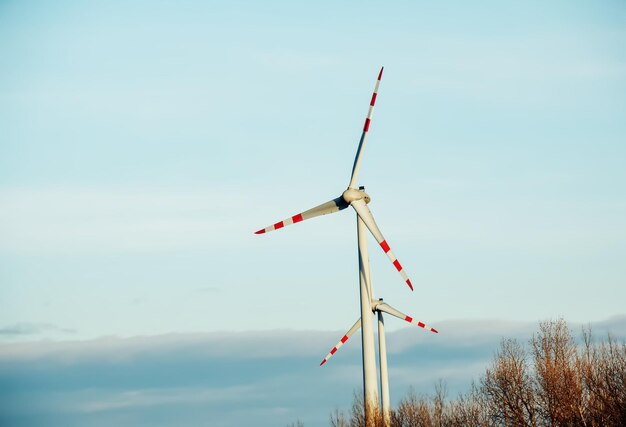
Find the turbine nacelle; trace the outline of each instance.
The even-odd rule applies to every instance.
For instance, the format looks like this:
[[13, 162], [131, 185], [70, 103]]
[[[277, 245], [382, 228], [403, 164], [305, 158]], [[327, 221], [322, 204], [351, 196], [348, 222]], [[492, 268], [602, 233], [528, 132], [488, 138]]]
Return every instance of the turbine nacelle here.
[[352, 205], [352, 202], [359, 200], [364, 200], [366, 204], [369, 204], [371, 200], [370, 196], [362, 189], [356, 189], [349, 187], [342, 193], [342, 197], [345, 202]]
[[371, 302], [371, 309], [373, 313], [376, 313], [378, 310], [378, 306], [384, 303], [383, 300], [383, 298], [378, 298], [380, 299], [372, 299]]

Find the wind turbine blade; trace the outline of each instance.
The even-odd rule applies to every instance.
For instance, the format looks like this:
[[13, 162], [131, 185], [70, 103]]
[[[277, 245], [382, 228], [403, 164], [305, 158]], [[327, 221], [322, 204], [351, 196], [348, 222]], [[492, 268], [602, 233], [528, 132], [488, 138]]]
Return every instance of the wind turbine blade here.
[[360, 199], [352, 202], [351, 205], [365, 224], [395, 267], [411, 290], [414, 290], [411, 282], [403, 268], [391, 250], [384, 237], [378, 227], [364, 199]]
[[435, 333], [439, 332], [435, 329], [430, 327], [419, 321], [414, 320], [412, 317], [408, 316], [385, 303], [381, 303], [376, 306], [376, 308], [374, 309], [384, 312], [418, 326], [425, 329]]
[[371, 100], [367, 116], [364, 125], [361, 137], [359, 143], [353, 166], [349, 187], [356, 189], [357, 187], [357, 179], [360, 167], [361, 161], [362, 152], [365, 144], [371, 120], [379, 86], [381, 79], [384, 67], [382, 67], [379, 73]]
[[336, 212], [345, 209], [349, 204], [340, 196], [340, 197], [298, 214], [260, 230], [256, 231], [255, 234], [261, 234], [279, 229], [289, 225], [319, 216]]
[[337, 344], [328, 354], [322, 361], [319, 366], [321, 366], [326, 363], [339, 348], [341, 348], [346, 341], [361, 327], [361, 318], [359, 318], [346, 334], [342, 338]]

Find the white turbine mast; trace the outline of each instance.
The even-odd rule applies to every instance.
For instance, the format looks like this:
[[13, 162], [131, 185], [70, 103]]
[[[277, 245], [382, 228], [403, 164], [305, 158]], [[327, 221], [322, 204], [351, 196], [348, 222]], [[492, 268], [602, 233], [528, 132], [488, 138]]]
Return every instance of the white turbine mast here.
[[[350, 206], [355, 210], [357, 218], [357, 238], [358, 242], [361, 315], [354, 324], [322, 361], [320, 366], [325, 364], [335, 352], [361, 327], [365, 418], [367, 427], [373, 423], [372, 417], [381, 409], [384, 422], [388, 427], [390, 414], [386, 348], [383, 313], [389, 314], [437, 334], [436, 330], [404, 314], [380, 300], [374, 299], [366, 236], [366, 228], [371, 233], [410, 289], [414, 290], [411, 282], [403, 268], [391, 250], [386, 240], [377, 225], [367, 205], [371, 200], [370, 196], [364, 191], [364, 187], [357, 187], [357, 181], [363, 150], [367, 137], [384, 67], [379, 72], [353, 165], [349, 186], [339, 197], [255, 232], [260, 235], [286, 226], [319, 216], [337, 212]], [[377, 382], [373, 326], [372, 322], [374, 313], [378, 315], [379, 356], [381, 388], [381, 405], [378, 404], [378, 386]]]

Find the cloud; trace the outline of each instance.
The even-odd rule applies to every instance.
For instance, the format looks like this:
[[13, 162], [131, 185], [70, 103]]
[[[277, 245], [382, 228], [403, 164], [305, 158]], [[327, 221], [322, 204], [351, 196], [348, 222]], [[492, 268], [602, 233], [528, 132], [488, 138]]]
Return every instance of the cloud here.
[[[75, 363], [96, 360], [113, 362], [139, 360], [153, 354], [163, 358], [183, 352], [205, 358], [248, 360], [294, 357], [320, 356], [340, 338], [345, 331], [283, 330], [260, 331], [193, 333], [175, 333], [152, 336], [141, 336], [126, 338], [107, 336], [85, 341], [39, 341], [15, 343], [0, 345], [0, 361], [23, 360], [51, 360]], [[497, 345], [502, 337], [515, 338], [522, 341], [530, 338], [537, 329], [537, 322], [508, 321], [499, 319], [445, 320], [437, 324], [440, 334], [434, 335], [412, 326], [387, 333], [388, 354], [405, 355], [417, 347], [427, 347], [450, 357], [457, 355], [454, 349], [464, 349], [463, 358], [468, 354], [468, 350]], [[610, 334], [619, 339], [626, 338], [626, 315], [617, 315], [603, 321], [590, 323], [569, 323], [573, 336], [579, 336], [583, 328], [591, 327], [594, 336], [601, 337]], [[21, 323], [0, 329], [0, 333], [33, 333], [49, 329], [70, 333], [75, 331], [59, 328], [51, 324]], [[357, 334], [342, 348], [342, 352], [351, 347], [359, 348]]]
[[[277, 330], [273, 331], [221, 332], [194, 334], [173, 334], [131, 338], [103, 337], [95, 340], [54, 342], [46, 341], [0, 345], [0, 400], [7, 403], [0, 407], [0, 420], [11, 420], [10, 425], [51, 426], [112, 424], [123, 417], [125, 425], [144, 426], [198, 425], [213, 419], [218, 426], [252, 425], [263, 426], [285, 425], [297, 419], [303, 420], [306, 425], [324, 425], [331, 410], [336, 407], [346, 409], [350, 407], [353, 391], [361, 389], [360, 341], [356, 335], [323, 367], [318, 366], [321, 359], [343, 333], [339, 331], [309, 331]], [[430, 393], [436, 380], [444, 379], [451, 396], [468, 389], [471, 380], [479, 377], [491, 360], [503, 336], [526, 342], [538, 328], [535, 322], [488, 320], [452, 320], [440, 323], [441, 334], [430, 334], [418, 328], [406, 328], [387, 334], [392, 399], [395, 403], [412, 387], [419, 393]], [[626, 316], [616, 316], [591, 325], [597, 339], [609, 332], [620, 341], [626, 339]], [[576, 337], [583, 324], [569, 324]]]
[[37, 323], [22, 322], [0, 328], [0, 339], [4, 336], [19, 336], [28, 335], [28, 336], [40, 334], [46, 332], [60, 332], [68, 334], [76, 333], [76, 330], [67, 328], [62, 328], [49, 323]]
[[93, 359], [109, 361], [119, 361], [139, 359], [148, 355], [169, 355], [183, 350], [203, 357], [248, 359], [302, 356], [326, 347], [338, 334], [316, 331], [256, 331], [240, 332], [186, 333], [167, 334], [155, 336], [124, 338], [109, 336], [87, 341], [41, 342], [32, 342], [0, 345], [0, 360], [34, 360], [47, 359], [76, 363]]
[[221, 404], [225, 402], [239, 402], [244, 399], [250, 399], [259, 398], [263, 392], [258, 387], [248, 386], [235, 386], [231, 387], [207, 388], [181, 387], [157, 389], [126, 390], [80, 401], [73, 405], [68, 406], [65, 410], [89, 413], [102, 412], [130, 408], [152, 407], [162, 405], [191, 404]]

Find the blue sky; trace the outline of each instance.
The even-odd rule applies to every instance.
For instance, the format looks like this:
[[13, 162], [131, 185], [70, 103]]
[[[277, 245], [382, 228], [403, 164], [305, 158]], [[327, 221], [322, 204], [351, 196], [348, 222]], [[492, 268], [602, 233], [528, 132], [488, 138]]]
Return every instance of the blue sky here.
[[[626, 8], [622, 1], [526, 3], [503, 2], [427, 4], [418, 2], [315, 4], [232, 2], [4, 2], [0, 3], [0, 324], [2, 348], [40, 340], [89, 342], [104, 336], [126, 338], [172, 334], [289, 330], [343, 333], [359, 315], [354, 215], [346, 211], [263, 236], [251, 234], [259, 228], [338, 196], [347, 184], [364, 116], [380, 65], [386, 66], [359, 179], [372, 197], [371, 210], [417, 290], [410, 294], [382, 252], [371, 249], [375, 293], [399, 309], [436, 327], [460, 321], [532, 322], [561, 316], [576, 323], [599, 322], [624, 313], [626, 256], [626, 147]], [[389, 321], [390, 331], [403, 331], [404, 325]], [[322, 357], [335, 339], [318, 350]]]

